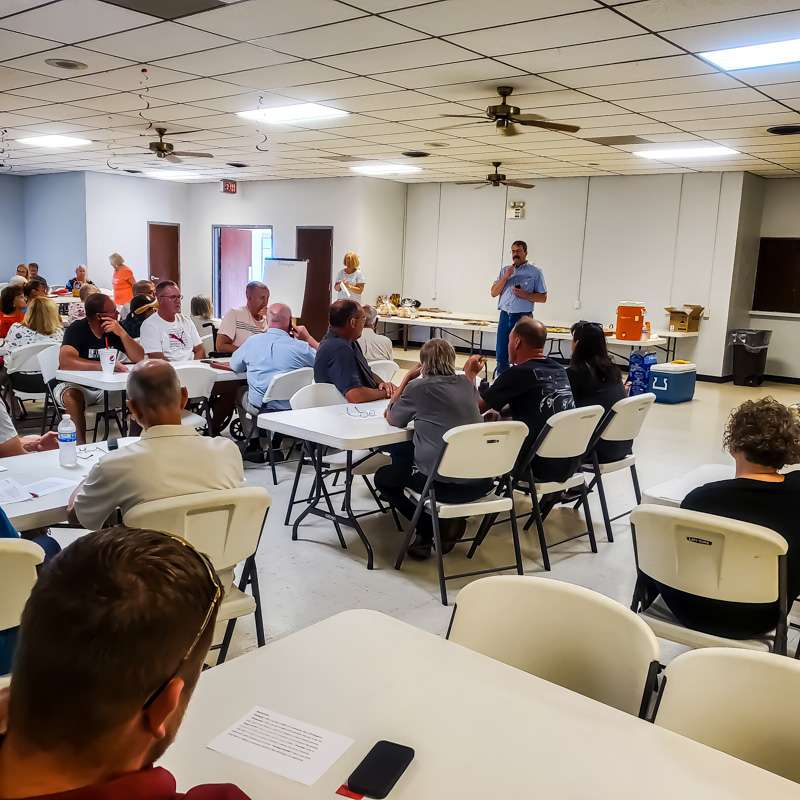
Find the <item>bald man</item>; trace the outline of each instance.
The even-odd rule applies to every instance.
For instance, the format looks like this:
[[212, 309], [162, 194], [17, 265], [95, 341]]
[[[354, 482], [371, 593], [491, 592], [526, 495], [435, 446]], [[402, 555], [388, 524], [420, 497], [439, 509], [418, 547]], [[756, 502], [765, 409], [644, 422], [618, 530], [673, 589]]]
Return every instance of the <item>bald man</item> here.
[[250, 336], [233, 354], [229, 366], [234, 372], [247, 374], [249, 404], [263, 412], [289, 409], [289, 401], [273, 401], [263, 404], [263, 397], [274, 375], [305, 367], [313, 367], [319, 343], [312, 337], [304, 326], [292, 326], [292, 311], [286, 304], [276, 303], [269, 306], [267, 310], [268, 329], [265, 333]]
[[118, 508], [122, 514], [139, 503], [211, 490], [237, 488], [244, 482], [242, 457], [236, 445], [228, 438], [202, 436], [190, 427], [181, 425], [182, 411], [188, 398], [186, 389], [181, 387], [176, 371], [169, 362], [159, 359], [146, 359], [131, 368], [127, 383], [127, 404], [131, 415], [144, 430], [139, 441], [109, 453], [93, 467], [86, 479], [78, 486], [70, 499], [68, 509], [70, 521], [90, 530], [102, 529]]
[[[518, 461], [518, 467], [525, 462], [528, 452], [551, 415], [575, 407], [570, 384], [565, 368], [543, 353], [548, 333], [545, 324], [526, 316], [516, 323], [509, 336], [508, 352], [510, 367], [490, 385], [481, 387], [480, 411], [491, 410], [509, 413], [512, 418], [524, 422], [529, 430]], [[561, 459], [536, 459], [533, 464], [535, 478], [543, 480], [563, 481], [565, 465]], [[464, 373], [473, 380], [480, 374], [482, 367], [480, 356], [471, 356], [464, 365]]]

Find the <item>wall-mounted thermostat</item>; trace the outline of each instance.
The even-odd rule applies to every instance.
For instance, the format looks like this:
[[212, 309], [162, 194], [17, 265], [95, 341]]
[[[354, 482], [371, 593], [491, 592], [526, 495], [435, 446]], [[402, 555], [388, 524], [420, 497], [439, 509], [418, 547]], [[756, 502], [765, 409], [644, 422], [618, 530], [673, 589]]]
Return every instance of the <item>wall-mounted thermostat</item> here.
[[507, 219], [525, 219], [525, 201], [516, 200], [510, 202], [506, 214]]

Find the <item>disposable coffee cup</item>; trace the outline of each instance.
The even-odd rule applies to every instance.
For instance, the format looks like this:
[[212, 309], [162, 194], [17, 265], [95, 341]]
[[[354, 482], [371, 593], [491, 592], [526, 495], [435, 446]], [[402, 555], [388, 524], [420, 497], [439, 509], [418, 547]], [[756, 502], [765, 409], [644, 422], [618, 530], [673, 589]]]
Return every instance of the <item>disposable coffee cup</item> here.
[[102, 348], [98, 350], [101, 364], [101, 369], [103, 373], [110, 374], [114, 372], [118, 354], [117, 350], [112, 348]]

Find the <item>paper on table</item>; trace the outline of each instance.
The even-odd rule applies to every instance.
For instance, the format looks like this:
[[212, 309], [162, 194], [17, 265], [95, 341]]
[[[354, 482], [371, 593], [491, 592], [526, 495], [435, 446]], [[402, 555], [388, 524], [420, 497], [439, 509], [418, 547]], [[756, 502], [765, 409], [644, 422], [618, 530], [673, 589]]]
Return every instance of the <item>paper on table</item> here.
[[32, 496], [36, 497], [40, 497], [77, 486], [79, 481], [55, 477], [57, 478], [50, 478], [29, 484], [25, 487]]
[[19, 502], [31, 499], [31, 494], [20, 484], [16, 480], [9, 478], [4, 479], [0, 479], [0, 503], [10, 503]]
[[209, 743], [208, 748], [306, 785], [312, 785], [343, 755], [353, 742], [350, 738], [289, 717], [257, 705], [236, 723]]

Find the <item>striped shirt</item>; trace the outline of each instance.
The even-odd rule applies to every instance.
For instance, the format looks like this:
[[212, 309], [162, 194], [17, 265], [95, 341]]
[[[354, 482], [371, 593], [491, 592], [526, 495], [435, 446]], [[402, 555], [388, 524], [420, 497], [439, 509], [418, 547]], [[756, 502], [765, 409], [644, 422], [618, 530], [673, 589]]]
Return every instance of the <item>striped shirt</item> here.
[[223, 317], [217, 333], [225, 335], [231, 339], [235, 347], [239, 347], [252, 335], [265, 332], [267, 328], [267, 319], [266, 312], [260, 320], [255, 319], [246, 306], [230, 309]]

